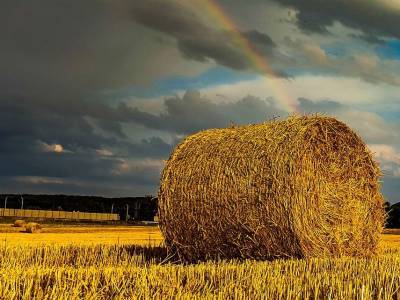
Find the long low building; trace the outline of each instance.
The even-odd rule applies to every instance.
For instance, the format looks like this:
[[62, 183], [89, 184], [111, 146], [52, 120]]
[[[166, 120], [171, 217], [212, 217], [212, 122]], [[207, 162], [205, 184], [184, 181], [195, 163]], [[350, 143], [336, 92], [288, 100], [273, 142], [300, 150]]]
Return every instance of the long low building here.
[[[76, 212], [106, 213], [105, 214], [111, 213], [118, 214], [121, 220], [152, 221], [157, 212], [157, 198], [150, 195], [139, 197], [128, 197], [112, 198], [93, 196], [65, 195], [43, 195], [21, 194], [0, 194], [0, 207], [10, 209], [43, 210], [47, 211]], [[59, 215], [55, 214], [56, 218]], [[0, 212], [0, 217], [2, 216]]]
[[31, 218], [59, 219], [76, 220], [104, 221], [116, 221], [120, 220], [119, 214], [103, 213], [83, 212], [75, 211], [71, 212], [65, 211], [40, 210], [20, 209], [8, 209], [0, 208], [0, 217], [8, 217]]

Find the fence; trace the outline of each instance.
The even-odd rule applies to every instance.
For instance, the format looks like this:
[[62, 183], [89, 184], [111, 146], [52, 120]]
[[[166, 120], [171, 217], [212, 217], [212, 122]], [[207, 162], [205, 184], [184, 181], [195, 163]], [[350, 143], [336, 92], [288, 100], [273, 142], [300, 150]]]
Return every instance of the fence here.
[[78, 212], [57, 211], [41, 210], [12, 209], [8, 209], [0, 208], [0, 216], [5, 217], [37, 218], [56, 219], [81, 220], [106, 221], [116, 221], [120, 220], [119, 214], [100, 213]]

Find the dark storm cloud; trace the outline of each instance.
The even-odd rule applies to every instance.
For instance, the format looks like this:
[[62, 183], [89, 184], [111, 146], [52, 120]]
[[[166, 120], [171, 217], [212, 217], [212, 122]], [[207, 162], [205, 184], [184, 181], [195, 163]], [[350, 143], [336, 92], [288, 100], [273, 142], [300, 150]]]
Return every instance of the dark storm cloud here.
[[167, 143], [159, 137], [152, 137], [143, 139], [138, 143], [132, 143], [120, 144], [120, 146], [127, 154], [127, 156], [138, 158], [167, 158], [173, 149], [172, 145]]
[[[121, 186], [121, 191], [127, 191], [137, 186], [143, 190], [152, 191], [156, 189], [162, 165], [153, 163], [169, 157], [174, 145], [183, 136], [203, 129], [229, 126], [232, 122], [236, 124], [255, 123], [275, 116], [286, 115], [269, 100], [263, 100], [250, 96], [235, 102], [215, 103], [202, 96], [196, 91], [188, 91], [181, 97], [172, 97], [165, 99], [163, 112], [159, 114], [152, 114], [121, 102], [111, 105], [106, 102], [73, 98], [67, 101], [72, 94], [59, 96], [66, 101], [54, 102], [39, 95], [0, 93], [0, 165], [2, 165], [0, 172], [1, 181], [13, 183], [4, 187], [4, 192], [11, 192], [11, 186], [30, 187], [33, 192], [35, 185], [52, 190], [62, 190], [62, 186], [73, 191], [84, 191], [86, 186], [86, 193], [96, 193], [96, 191], [105, 191], [108, 185], [110, 194], [114, 185]], [[144, 131], [155, 129], [173, 137], [173, 144], [168, 143], [158, 136], [151, 136], [135, 141], [134, 137], [125, 130], [124, 125], [137, 124], [142, 126]], [[60, 144], [65, 150], [61, 153], [54, 152], [54, 144]], [[95, 185], [100, 188], [90, 192]]]
[[[144, 165], [131, 172], [120, 173], [121, 166], [126, 165], [126, 159], [152, 159], [168, 156], [173, 147], [158, 137], [150, 137], [137, 142], [127, 138], [122, 125], [130, 116], [125, 113], [121, 107], [113, 107], [101, 102], [71, 100], [71, 105], [63, 111], [63, 103], [59, 106], [49, 101], [39, 100], [21, 95], [0, 94], [0, 166], [0, 180], [13, 184], [3, 186], [3, 192], [11, 191], [18, 192], [14, 187], [18, 186], [24, 190], [26, 186], [42, 185], [42, 192], [45, 186], [51, 186], [60, 190], [65, 182], [64, 192], [68, 192], [68, 188], [74, 186], [82, 191], [86, 188], [87, 193], [96, 193], [97, 189], [90, 192], [90, 188], [96, 185], [100, 186], [100, 190], [106, 190], [105, 186], [130, 181], [131, 187], [138, 185], [147, 185], [151, 182], [153, 189], [160, 169]], [[65, 150], [61, 153], [57, 153], [52, 150], [55, 144], [60, 144]], [[106, 131], [106, 135], [99, 133], [99, 129]], [[35, 178], [24, 182], [25, 178]], [[36, 178], [45, 178], [45, 180], [36, 180]]]
[[256, 30], [252, 30], [242, 33], [247, 39], [256, 44], [260, 46], [266, 47], [270, 49], [276, 46], [272, 39], [267, 35]]
[[[28, 2], [19, 0], [13, 1], [6, 0], [1, 2], [0, 13], [0, 38], [1, 42], [0, 53], [0, 65], [3, 72], [7, 73], [7, 77], [0, 82], [2, 88], [13, 89], [18, 89], [22, 87], [39, 89], [45, 82], [48, 90], [54, 85], [61, 86], [74, 83], [71, 88], [75, 89], [80, 81], [92, 80], [95, 74], [88, 76], [91, 71], [87, 69], [77, 69], [84, 64], [93, 62], [93, 58], [98, 56], [101, 50], [90, 44], [88, 37], [97, 31], [103, 29], [103, 20], [108, 14], [105, 6], [98, 1], [73, 2], [55, 1]], [[81, 76], [86, 74], [86, 80]]]
[[29, 146], [28, 142], [37, 141], [43, 141], [47, 143], [62, 143], [64, 147], [74, 150], [76, 147], [87, 148], [99, 148], [104, 145], [112, 145], [117, 141], [114, 137], [109, 138], [96, 134], [94, 128], [84, 116], [85, 112], [81, 111], [79, 114], [65, 113], [57, 109], [53, 111], [51, 106], [47, 106], [41, 101], [36, 101], [31, 98], [23, 96], [14, 96], [7, 94], [0, 94], [0, 136], [3, 142], [9, 138], [14, 138], [18, 137], [27, 140], [27, 146]]
[[55, 177], [33, 176], [0, 176], [0, 184], [3, 193], [36, 193], [41, 194], [45, 193], [60, 194], [97, 195], [114, 197], [123, 196], [142, 196], [146, 194], [155, 194], [157, 190], [158, 182], [160, 178], [160, 167], [156, 167], [145, 165], [140, 165], [124, 174], [113, 174], [100, 177], [93, 176], [85, 178], [79, 177]]
[[[0, 94], [0, 137], [2, 141], [0, 145], [0, 153], [5, 161], [8, 157], [11, 162], [17, 160], [19, 155], [24, 159], [20, 161], [26, 170], [39, 170], [35, 163], [28, 165], [29, 160], [41, 162], [48, 157], [49, 161], [62, 157], [54, 153], [46, 153], [43, 145], [61, 144], [70, 154], [62, 156], [67, 164], [58, 167], [55, 163], [48, 164], [61, 172], [65, 168], [72, 166], [71, 170], [80, 171], [79, 162], [74, 163], [74, 156], [88, 161], [95, 151], [101, 149], [117, 149], [117, 157], [128, 155], [133, 158], [166, 158], [172, 149], [172, 146], [159, 137], [149, 137], [136, 142], [131, 140], [123, 128], [123, 124], [135, 123], [150, 129], [155, 129], [173, 134], [187, 134], [208, 128], [225, 127], [231, 123], [242, 124], [257, 122], [280, 115], [285, 115], [285, 112], [276, 107], [271, 101], [263, 100], [250, 96], [235, 102], [215, 103], [203, 97], [196, 91], [187, 91], [182, 98], [177, 96], [168, 98], [164, 101], [165, 111], [159, 114], [152, 114], [122, 103], [112, 106], [100, 101], [77, 100], [71, 101], [71, 105], [56, 105], [52, 101], [32, 100], [28, 101], [23, 95], [13, 96], [6, 94]], [[51, 176], [40, 169], [39, 176]], [[87, 165], [81, 164], [83, 171], [88, 169]], [[110, 160], [103, 162], [110, 165]], [[11, 164], [7, 171], [12, 171]], [[106, 134], [102, 134], [99, 129], [103, 130]], [[51, 167], [48, 172], [54, 172]]]
[[131, 120], [147, 127], [162, 130], [183, 134], [191, 133], [208, 128], [219, 128], [229, 126], [231, 122], [238, 124], [243, 124], [259, 122], [275, 116], [285, 116], [287, 113], [276, 107], [272, 102], [249, 96], [236, 102], [214, 103], [203, 97], [196, 91], [187, 91], [182, 98], [178, 96], [167, 98], [164, 103], [165, 108], [165, 112], [157, 115], [141, 111], [137, 109], [131, 109], [126, 113], [131, 116]]
[[[253, 65], [240, 48], [232, 39], [232, 33], [227, 31], [214, 28], [209, 26], [197, 15], [183, 3], [171, 1], [152, 0], [150, 1], [139, 1], [133, 5], [133, 18], [137, 23], [168, 35], [176, 40], [179, 50], [189, 59], [205, 62], [210, 59], [222, 65], [238, 70], [245, 70], [252, 69]], [[267, 35], [256, 30], [252, 30], [241, 33], [251, 41], [265, 55], [270, 56], [275, 45], [271, 38]]]
[[120, 161], [112, 158], [108, 159], [104, 159], [88, 153], [79, 153], [29, 152], [22, 153], [0, 153], [0, 159], [2, 166], [2, 176], [12, 177], [17, 176], [32, 176], [49, 177], [62, 178], [89, 179], [93, 180], [110, 177], [111, 170], [116, 168], [120, 163]]
[[324, 34], [328, 32], [328, 27], [332, 25], [337, 21], [346, 26], [362, 31], [363, 35], [359, 36], [367, 40], [375, 42], [379, 42], [381, 37], [400, 38], [400, 10], [389, 6], [388, 1], [362, 0], [331, 0], [327, 1], [315, 0], [272, 0], [283, 5], [294, 8], [298, 11], [297, 18], [297, 22], [299, 27], [306, 31], [315, 32]]
[[162, 47], [155, 41], [155, 35], [134, 23], [131, 16], [127, 12], [135, 1], [114, 1], [92, 0], [85, 1], [49, 0], [34, 1], [12, 0], [5, 0], [0, 2], [0, 73], [0, 88], [4, 91], [18, 91], [25, 90], [45, 92], [52, 91], [59, 93], [75, 91], [80, 93], [83, 91], [116, 88], [127, 86], [147, 84], [157, 77], [168, 75], [165, 71], [169, 65], [182, 63], [182, 59], [177, 63], [177, 58], [166, 56], [171, 59], [155, 64], [147, 59], [150, 54], [161, 55], [165, 49], [170, 53], [175, 46]]
[[122, 138], [126, 138], [127, 137], [123, 130], [121, 123], [115, 121], [109, 120], [96, 120], [96, 124], [102, 129], [107, 132], [112, 133]]

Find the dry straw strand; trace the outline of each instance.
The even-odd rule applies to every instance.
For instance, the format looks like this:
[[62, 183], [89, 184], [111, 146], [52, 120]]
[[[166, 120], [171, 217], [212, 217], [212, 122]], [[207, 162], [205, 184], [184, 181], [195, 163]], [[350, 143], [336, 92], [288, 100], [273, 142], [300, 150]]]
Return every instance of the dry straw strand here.
[[187, 137], [172, 153], [163, 170], [159, 193], [159, 213], [160, 227], [169, 250], [177, 253], [182, 260], [190, 262], [208, 259], [252, 258], [257, 259], [270, 259], [292, 257], [303, 258], [333, 256], [370, 256], [376, 253], [378, 241], [385, 221], [385, 216], [379, 182], [380, 170], [362, 139], [345, 124], [332, 117], [317, 115], [292, 116], [284, 120], [274, 120], [258, 124], [206, 130]]

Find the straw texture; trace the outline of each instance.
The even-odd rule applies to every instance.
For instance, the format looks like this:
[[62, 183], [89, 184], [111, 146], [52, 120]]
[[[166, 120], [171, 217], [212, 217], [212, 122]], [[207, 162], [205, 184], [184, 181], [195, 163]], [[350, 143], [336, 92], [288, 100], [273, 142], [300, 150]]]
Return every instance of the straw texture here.
[[33, 222], [31, 222], [25, 225], [26, 231], [26, 232], [31, 233], [35, 233], [40, 232], [42, 228], [40, 224]]
[[259, 259], [270, 259], [290, 257], [301, 258], [331, 256], [370, 256], [375, 254], [379, 237], [384, 225], [385, 216], [379, 182], [380, 171], [370, 152], [359, 136], [343, 123], [331, 117], [317, 116], [293, 116], [281, 121], [276, 120], [254, 125], [206, 130], [188, 137], [175, 149], [167, 162], [162, 175], [159, 193], [159, 211], [160, 227], [169, 250], [177, 253], [182, 260], [190, 262], [208, 259], [250, 258]]

